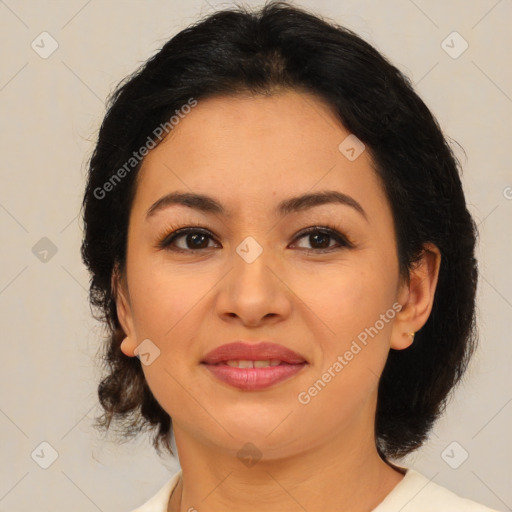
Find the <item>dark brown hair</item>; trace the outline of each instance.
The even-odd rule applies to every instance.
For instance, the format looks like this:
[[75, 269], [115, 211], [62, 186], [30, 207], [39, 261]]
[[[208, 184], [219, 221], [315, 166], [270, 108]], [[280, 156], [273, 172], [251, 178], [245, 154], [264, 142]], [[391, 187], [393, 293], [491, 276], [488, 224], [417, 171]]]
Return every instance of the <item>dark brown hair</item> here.
[[118, 320], [112, 278], [116, 265], [124, 272], [129, 216], [140, 162], [105, 192], [104, 184], [113, 178], [160, 124], [164, 123], [192, 97], [199, 101], [210, 96], [241, 93], [270, 94], [278, 88], [308, 91], [327, 101], [343, 125], [367, 146], [391, 206], [395, 225], [397, 251], [401, 274], [406, 277], [428, 241], [441, 251], [442, 261], [431, 315], [408, 350], [390, 351], [379, 385], [375, 427], [376, 447], [383, 458], [404, 456], [421, 445], [444, 408], [450, 392], [462, 377], [476, 344], [475, 299], [478, 266], [474, 258], [477, 229], [467, 209], [459, 174], [459, 165], [431, 112], [413, 89], [408, 79], [372, 46], [347, 29], [284, 2], [271, 2], [255, 13], [241, 7], [218, 11], [177, 34], [112, 94], [89, 166], [88, 181], [83, 202], [84, 235], [81, 255], [91, 274], [90, 301], [109, 330], [102, 359], [106, 372], [97, 392], [104, 411], [96, 426], [108, 429], [114, 420], [125, 440], [147, 428], [156, 431], [152, 442], [159, 452], [161, 444], [170, 452], [171, 418], [155, 399], [146, 382], [139, 359], [125, 356], [119, 346], [125, 335]]

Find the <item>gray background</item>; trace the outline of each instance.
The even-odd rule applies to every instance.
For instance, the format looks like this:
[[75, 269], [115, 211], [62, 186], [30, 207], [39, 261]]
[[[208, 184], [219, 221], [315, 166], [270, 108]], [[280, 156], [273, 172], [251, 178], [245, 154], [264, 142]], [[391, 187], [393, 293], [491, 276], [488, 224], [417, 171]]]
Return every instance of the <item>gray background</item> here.
[[[63, 510], [126, 512], [153, 495], [178, 467], [176, 460], [158, 458], [146, 437], [118, 447], [91, 428], [93, 417], [100, 411], [95, 394], [100, 371], [93, 364], [103, 328], [91, 318], [87, 297], [88, 276], [80, 258], [81, 226], [78, 212], [83, 192], [86, 165], [104, 112], [104, 100], [117, 83], [157, 50], [170, 36], [210, 11], [231, 4], [212, 1], [103, 1], [97, 0], [49, 1], [0, 0], [0, 41], [2, 63], [0, 72], [1, 148], [0, 228], [2, 235], [0, 275], [0, 301], [2, 341], [0, 415], [1, 448], [0, 511]], [[479, 256], [481, 275], [478, 297], [481, 344], [470, 369], [427, 445], [400, 463], [417, 469], [435, 482], [501, 511], [512, 510], [510, 421], [512, 416], [511, 361], [512, 272], [510, 267], [512, 196], [511, 148], [512, 76], [510, 64], [512, 11], [511, 0], [436, 0], [342, 1], [295, 2], [352, 29], [373, 44], [409, 76], [447, 134], [461, 144], [467, 155], [455, 146], [464, 166], [463, 181], [469, 206], [480, 227]], [[58, 457], [46, 470], [41, 467], [51, 462], [52, 448]], [[59, 47], [49, 56], [53, 44]], [[245, 2], [256, 7], [261, 2]]]

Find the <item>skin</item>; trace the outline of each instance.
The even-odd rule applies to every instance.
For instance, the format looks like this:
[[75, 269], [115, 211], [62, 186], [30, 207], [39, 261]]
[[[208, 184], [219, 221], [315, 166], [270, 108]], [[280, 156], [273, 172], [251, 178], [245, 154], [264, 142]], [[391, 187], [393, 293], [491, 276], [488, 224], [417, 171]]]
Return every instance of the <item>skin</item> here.
[[[183, 476], [169, 503], [168, 511], [291, 511], [373, 510], [401, 480], [404, 475], [384, 462], [377, 453], [374, 441], [374, 424], [378, 384], [389, 350], [405, 350], [413, 340], [407, 333], [416, 332], [425, 324], [431, 311], [441, 257], [435, 245], [426, 246], [424, 256], [411, 273], [409, 282], [400, 279], [392, 213], [368, 151], [350, 162], [337, 147], [350, 134], [321, 99], [299, 91], [279, 91], [270, 96], [225, 96], [202, 100], [144, 160], [130, 216], [126, 272], [115, 278], [118, 316], [127, 336], [120, 349], [131, 358], [140, 342], [149, 338], [161, 352], [150, 365], [143, 365], [144, 374], [155, 397], [171, 417]], [[199, 363], [206, 353], [219, 345], [241, 339], [248, 341], [270, 340], [297, 351], [309, 364], [291, 379], [261, 391], [241, 391], [217, 380]], [[306, 406], [297, 400], [299, 393], [308, 390], [366, 328], [371, 326], [397, 302], [403, 307]], [[322, 190], [336, 190], [354, 198], [365, 209], [367, 220], [351, 206], [332, 203], [282, 217], [274, 215], [274, 207], [285, 198]], [[231, 216], [203, 213], [182, 205], [173, 205], [146, 219], [146, 212], [155, 201], [172, 191], [205, 193], [216, 198], [231, 212]], [[321, 254], [317, 240], [307, 236], [296, 238], [300, 230], [331, 223], [354, 244], [353, 248], [343, 247]], [[212, 232], [198, 251], [185, 235], [173, 243], [188, 254], [155, 247], [169, 227], [199, 226]], [[250, 235], [264, 250], [250, 265], [235, 250]], [[236, 455], [247, 442], [255, 444], [262, 459], [247, 468]], [[339, 247], [336, 240], [328, 237], [322, 247]]]

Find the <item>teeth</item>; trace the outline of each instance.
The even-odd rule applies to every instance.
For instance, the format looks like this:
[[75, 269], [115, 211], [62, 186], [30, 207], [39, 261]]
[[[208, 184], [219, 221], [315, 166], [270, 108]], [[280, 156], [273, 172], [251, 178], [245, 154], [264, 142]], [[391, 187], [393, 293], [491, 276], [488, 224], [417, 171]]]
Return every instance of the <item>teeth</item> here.
[[246, 368], [261, 368], [277, 366], [282, 362], [276, 359], [271, 360], [261, 360], [257, 361], [247, 360], [233, 360], [227, 361], [224, 363], [231, 367]]

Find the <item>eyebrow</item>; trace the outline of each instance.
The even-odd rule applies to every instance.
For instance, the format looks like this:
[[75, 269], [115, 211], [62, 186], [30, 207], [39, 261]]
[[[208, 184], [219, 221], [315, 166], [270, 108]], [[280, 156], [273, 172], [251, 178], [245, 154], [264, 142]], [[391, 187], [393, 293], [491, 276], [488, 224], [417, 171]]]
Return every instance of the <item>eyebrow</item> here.
[[[339, 204], [351, 207], [355, 210], [368, 221], [367, 215], [360, 203], [350, 196], [340, 192], [331, 190], [314, 193], [309, 193], [297, 196], [284, 200], [277, 205], [276, 209], [276, 213], [283, 217], [291, 213], [298, 212], [322, 205], [329, 204]], [[221, 203], [212, 197], [203, 194], [179, 192], [172, 192], [158, 199], [148, 210], [146, 214], [146, 218], [152, 217], [158, 212], [173, 205], [183, 205], [205, 213], [219, 214], [228, 217], [232, 216]]]

